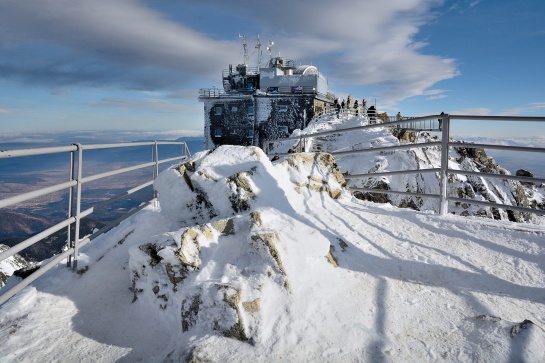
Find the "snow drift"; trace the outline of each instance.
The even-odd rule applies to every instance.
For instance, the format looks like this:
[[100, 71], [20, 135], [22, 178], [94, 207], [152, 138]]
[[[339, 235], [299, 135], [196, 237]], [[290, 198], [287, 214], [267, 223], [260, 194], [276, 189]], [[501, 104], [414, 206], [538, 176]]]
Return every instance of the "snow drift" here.
[[544, 226], [471, 217], [441, 216], [353, 199], [333, 157], [326, 153], [296, 154], [272, 163], [260, 149], [253, 147], [223, 146], [214, 151], [196, 154], [189, 162], [171, 167], [158, 176], [155, 186], [159, 193], [159, 207], [148, 207], [82, 249], [77, 274], [59, 265], [0, 307], [0, 362], [39, 360], [147, 362], [191, 361], [196, 362], [329, 362], [482, 361], [499, 362], [518, 361], [537, 362], [544, 361], [545, 327], [545, 265]]

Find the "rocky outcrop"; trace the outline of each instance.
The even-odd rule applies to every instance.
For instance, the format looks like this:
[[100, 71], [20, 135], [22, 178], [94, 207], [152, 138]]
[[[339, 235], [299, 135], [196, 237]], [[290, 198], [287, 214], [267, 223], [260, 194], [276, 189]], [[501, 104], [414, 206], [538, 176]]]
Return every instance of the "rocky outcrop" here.
[[[174, 232], [166, 233], [145, 244], [131, 250], [130, 265], [132, 276], [133, 303], [154, 305], [160, 310], [177, 311], [181, 332], [202, 333], [218, 337], [235, 339], [245, 344], [251, 344], [263, 333], [259, 321], [263, 303], [270, 307], [271, 301], [285, 301], [293, 292], [290, 283], [290, 265], [293, 270], [294, 260], [287, 261], [289, 245], [298, 242], [283, 232], [270, 227], [270, 220], [287, 224], [293, 223], [293, 218], [284, 216], [275, 209], [278, 203], [289, 209], [293, 198], [304, 198], [310, 194], [318, 193], [320, 197], [335, 200], [348, 194], [344, 178], [331, 154], [295, 154], [273, 165], [259, 148], [222, 146], [222, 150], [195, 156], [192, 161], [161, 173], [156, 182], [162, 213], [180, 217], [170, 221], [180, 227]], [[316, 259], [338, 265], [333, 247], [325, 240], [312, 243], [316, 250]], [[242, 161], [238, 164], [222, 165], [222, 156], [230, 152]], [[185, 353], [197, 360], [199, 350]], [[337, 245], [342, 252], [348, 245], [341, 240]], [[279, 185], [277, 176], [281, 174], [285, 181]]]
[[[471, 203], [471, 199], [520, 207], [543, 209], [545, 202], [533, 183], [462, 174], [449, 174], [448, 195], [469, 200], [465, 202], [456, 202], [449, 205], [449, 212], [465, 216], [473, 215], [496, 219], [523, 222], [535, 221], [535, 215], [505, 208], [500, 209]], [[371, 174], [393, 170], [412, 170], [441, 168], [441, 151], [439, 146], [376, 153], [373, 159], [374, 166], [360, 172]], [[383, 176], [349, 180], [349, 186], [368, 189], [405, 191], [412, 193], [438, 194], [440, 182], [439, 173], [416, 173], [410, 175], [396, 176]], [[495, 160], [487, 155], [483, 148], [473, 148], [469, 145], [453, 148], [450, 152], [449, 168], [475, 172], [509, 175], [509, 171], [497, 164]], [[431, 210], [438, 211], [439, 202], [431, 199], [414, 196], [404, 196], [392, 194], [364, 192], [355, 192], [354, 197], [361, 199], [381, 203], [390, 203], [399, 207], [420, 210]], [[394, 129], [391, 132], [397, 143], [415, 143], [417, 136], [414, 132]], [[429, 142], [438, 141], [437, 137], [425, 132], [418, 134], [418, 142]], [[371, 140], [369, 147], [381, 146], [392, 142], [385, 137], [380, 137]], [[533, 173], [520, 169], [516, 175], [529, 177], [533, 177]]]

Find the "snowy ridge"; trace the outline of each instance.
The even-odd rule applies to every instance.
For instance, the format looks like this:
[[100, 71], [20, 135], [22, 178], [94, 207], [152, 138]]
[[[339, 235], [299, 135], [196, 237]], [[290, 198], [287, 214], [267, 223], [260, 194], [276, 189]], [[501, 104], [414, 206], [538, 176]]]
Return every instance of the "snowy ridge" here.
[[[448, 194], [459, 198], [472, 199], [508, 205], [545, 209], [545, 187], [516, 181], [495, 179], [477, 176], [450, 175]], [[337, 162], [342, 172], [349, 175], [393, 171], [441, 168], [441, 153], [440, 146], [432, 146], [411, 149], [336, 157]], [[354, 150], [414, 143], [421, 143], [438, 141], [437, 137], [425, 132], [417, 134], [413, 132], [393, 132], [387, 127], [374, 129], [354, 131], [313, 138], [311, 150], [328, 152]], [[348, 179], [348, 186], [353, 187], [412, 192], [427, 194], [438, 194], [440, 182], [438, 173], [415, 173], [415, 174], [386, 177], [376, 177], [364, 179]], [[497, 164], [493, 158], [487, 156], [484, 149], [450, 148], [449, 169], [510, 175], [509, 171]], [[474, 205], [469, 202], [450, 204], [448, 212], [465, 216], [474, 215], [497, 219], [521, 222], [544, 223], [542, 218], [532, 214]], [[383, 203], [388, 202], [399, 207], [408, 207], [416, 210], [437, 212], [439, 208], [439, 200], [410, 196], [362, 193], [355, 193], [358, 198]], [[318, 125], [312, 124], [312, 130], [303, 130], [302, 133], [311, 133], [316, 131], [339, 130], [368, 124], [365, 116], [337, 120], [333, 115], [328, 118], [323, 118]], [[278, 145], [275, 151], [286, 152], [288, 145]]]
[[[59, 265], [0, 307], [0, 362], [34, 361], [131, 362], [287, 362], [372, 362], [443, 361], [536, 362], [544, 361], [545, 328], [545, 227], [535, 224], [450, 215], [443, 216], [359, 200], [352, 197], [334, 159], [327, 153], [294, 154], [273, 164], [259, 148], [223, 145], [212, 152], [200, 152], [184, 165], [175, 165], [158, 176], [155, 186], [159, 193], [159, 207], [147, 207], [82, 249], [78, 274]], [[396, 141], [386, 137], [381, 143]]]

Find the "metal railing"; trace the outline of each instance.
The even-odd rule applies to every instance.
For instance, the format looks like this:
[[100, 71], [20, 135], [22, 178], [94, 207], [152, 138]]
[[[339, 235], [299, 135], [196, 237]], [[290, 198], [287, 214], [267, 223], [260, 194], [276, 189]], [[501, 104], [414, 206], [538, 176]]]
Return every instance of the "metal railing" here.
[[[159, 172], [159, 165], [165, 163], [188, 158], [190, 154], [186, 142], [164, 141], [143, 142], [84, 145], [77, 143], [70, 146], [29, 149], [8, 150], [0, 151], [0, 159], [9, 158], [64, 153], [70, 153], [69, 164], [69, 181], [39, 189], [0, 200], [0, 208], [12, 206], [42, 196], [63, 190], [69, 190], [68, 206], [66, 219], [0, 253], [0, 262], [12, 256], [58, 231], [67, 228], [67, 249], [14, 286], [0, 295], [0, 305], [18, 292], [62, 261], [67, 258], [67, 266], [77, 270], [78, 250], [100, 235], [108, 231], [117, 225], [123, 220], [156, 201], [156, 192], [147, 202], [123, 215], [94, 233], [90, 235], [80, 239], [80, 220], [120, 199], [152, 185]], [[134, 147], [139, 146], [151, 146], [151, 161], [132, 166], [83, 177], [83, 152], [87, 150], [108, 149]], [[149, 167], [153, 168], [151, 179], [139, 185], [85, 210], [81, 211], [82, 199], [81, 195], [83, 184], [109, 177]], [[160, 160], [158, 155], [159, 145], [181, 145], [181, 150], [178, 156]], [[74, 230], [74, 236], [71, 236], [71, 225], [75, 225]]]
[[[480, 144], [454, 141], [450, 141], [451, 120], [494, 121], [545, 122], [545, 117], [501, 116], [481, 116], [441, 114], [411, 118], [411, 123], [438, 121], [441, 134], [441, 141], [418, 143], [407, 143], [399, 145], [374, 148], [368, 148], [356, 149], [354, 144], [350, 150], [328, 152], [336, 157], [341, 156], [378, 152], [389, 152], [397, 150], [436, 147], [440, 147], [441, 153], [441, 160], [439, 168], [404, 170], [376, 173], [345, 175], [345, 179], [362, 179], [380, 176], [388, 176], [430, 173], [437, 173], [439, 181], [439, 193], [435, 194], [365, 188], [351, 188], [351, 191], [358, 191], [378, 194], [382, 193], [432, 198], [440, 200], [439, 214], [444, 215], [448, 213], [448, 202], [462, 202], [508, 210], [545, 215], [545, 210], [502, 204], [479, 200], [454, 197], [448, 195], [448, 174], [471, 175], [486, 178], [495, 178], [505, 180], [511, 180], [534, 183], [545, 183], [545, 179], [540, 178], [450, 169], [447, 164], [450, 157], [449, 148], [461, 147], [472, 149], [476, 148], [538, 153], [545, 154], [545, 148], [508, 146], [504, 145]], [[270, 145], [279, 142], [293, 141], [296, 145], [293, 150], [308, 152], [312, 144], [309, 140], [326, 136], [369, 129], [385, 127], [395, 129], [397, 125], [405, 125], [407, 120], [401, 120], [384, 123], [338, 129], [319, 132], [311, 132], [294, 137], [265, 142], [267, 154], [269, 151]], [[287, 156], [287, 153], [276, 153], [280, 156]]]

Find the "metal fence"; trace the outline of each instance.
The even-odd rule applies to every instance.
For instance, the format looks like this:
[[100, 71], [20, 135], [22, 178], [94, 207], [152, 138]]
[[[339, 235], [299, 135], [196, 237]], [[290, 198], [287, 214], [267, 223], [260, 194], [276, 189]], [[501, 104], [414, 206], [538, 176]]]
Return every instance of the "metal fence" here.
[[[392, 171], [388, 172], [345, 175], [345, 179], [362, 179], [380, 176], [388, 176], [427, 173], [437, 173], [439, 178], [440, 186], [438, 194], [426, 194], [414, 192], [360, 188], [350, 188], [354, 191], [404, 195], [438, 199], [440, 203], [439, 214], [444, 215], [448, 213], [448, 202], [462, 202], [508, 210], [545, 215], [545, 210], [489, 202], [472, 199], [464, 199], [448, 195], [448, 174], [473, 175], [485, 178], [492, 178], [534, 183], [545, 183], [545, 179], [539, 178], [450, 169], [448, 165], [450, 154], [449, 149], [456, 147], [501, 150], [516, 152], [528, 152], [545, 154], [545, 148], [531, 147], [526, 147], [460, 142], [450, 140], [450, 133], [453, 120], [460, 120], [494, 122], [516, 121], [525, 122], [545, 122], [545, 117], [501, 116], [481, 116], [441, 114], [411, 118], [410, 122], [414, 125], [421, 125], [432, 124], [439, 127], [442, 141], [418, 143], [409, 143], [393, 146], [361, 149], [329, 152], [335, 156], [342, 156], [375, 152], [386, 152], [398, 150], [433, 147], [441, 147], [441, 163], [439, 168]], [[313, 139], [325, 136], [383, 127], [400, 128], [407, 124], [407, 120], [401, 120], [384, 123], [318, 132], [313, 132], [279, 140], [265, 142], [267, 153], [271, 143], [291, 141], [295, 144], [293, 150], [309, 152]], [[279, 156], [286, 156], [288, 153], [278, 153]]]
[[[80, 221], [94, 212], [120, 199], [152, 185], [159, 172], [159, 165], [165, 163], [188, 158], [190, 154], [186, 142], [162, 141], [84, 145], [77, 143], [70, 146], [11, 150], [0, 151], [0, 159], [20, 157], [64, 153], [69, 153], [69, 181], [0, 200], [0, 208], [12, 206], [42, 196], [68, 189], [69, 193], [66, 219], [0, 253], [0, 262], [60, 230], [67, 228], [68, 234], [66, 250], [38, 269], [16, 285], [0, 295], [0, 305], [18, 292], [62, 261], [67, 258], [67, 266], [76, 269], [79, 249], [87, 244], [100, 235], [110, 230], [124, 220], [155, 201], [156, 197], [155, 193], [149, 201], [123, 215], [94, 233], [80, 240]], [[83, 151], [90, 150], [138, 147], [136, 146], [151, 146], [151, 161], [132, 166], [83, 177]], [[109, 177], [137, 170], [145, 168], [152, 168], [151, 179], [139, 185], [83, 211], [81, 210], [82, 200], [82, 188], [83, 184]], [[160, 160], [158, 155], [159, 145], [179, 145], [181, 148], [179, 156]], [[71, 225], [74, 225], [74, 235], [71, 237]]]

